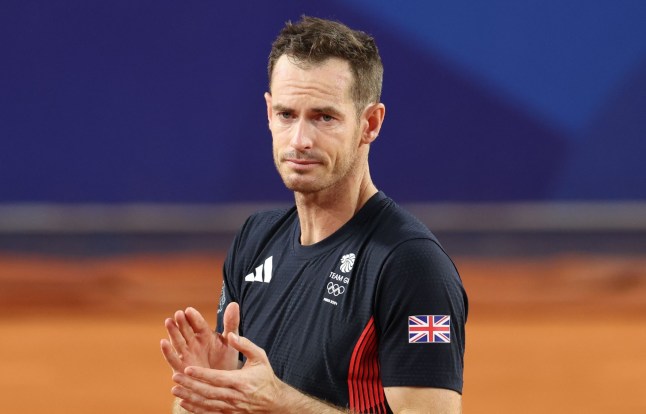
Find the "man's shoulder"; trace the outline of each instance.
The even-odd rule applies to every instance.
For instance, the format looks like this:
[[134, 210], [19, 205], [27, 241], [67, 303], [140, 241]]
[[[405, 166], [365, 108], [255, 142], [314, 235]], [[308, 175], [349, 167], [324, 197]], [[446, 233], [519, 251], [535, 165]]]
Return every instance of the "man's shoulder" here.
[[260, 236], [264, 233], [275, 232], [276, 228], [281, 226], [286, 222], [295, 217], [295, 207], [287, 207], [285, 208], [280, 208], [258, 211], [250, 215], [239, 230], [239, 236], [243, 237], [247, 236], [256, 237]]
[[295, 209], [295, 207], [286, 207], [284, 208], [277, 208], [257, 211], [249, 216], [246, 221], [245, 226], [262, 227], [271, 226], [278, 222], [283, 220], [290, 215]]
[[247, 260], [255, 260], [256, 254], [262, 250], [272, 238], [280, 234], [288, 237], [292, 222], [296, 216], [294, 207], [258, 211], [250, 215], [239, 229], [228, 252], [228, 260], [234, 260], [237, 262], [244, 262]]
[[421, 221], [414, 215], [388, 197], [388, 202], [380, 212], [377, 222], [377, 231], [392, 239], [392, 242], [414, 239], [430, 239], [437, 242], [437, 239], [426, 224]]

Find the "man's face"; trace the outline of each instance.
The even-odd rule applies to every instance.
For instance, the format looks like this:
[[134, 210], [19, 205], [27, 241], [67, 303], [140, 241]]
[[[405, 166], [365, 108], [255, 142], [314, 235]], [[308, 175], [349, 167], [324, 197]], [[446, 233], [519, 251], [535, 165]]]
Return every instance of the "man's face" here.
[[355, 106], [350, 96], [350, 87], [354, 81], [348, 62], [333, 58], [320, 64], [303, 69], [290, 61], [286, 55], [278, 59], [272, 75], [271, 94], [265, 94], [270, 129], [273, 137], [273, 154], [275, 164], [285, 184], [290, 190], [303, 193], [314, 193], [340, 184], [347, 183], [358, 173], [357, 168], [362, 160], [359, 153], [360, 141], [360, 131]]

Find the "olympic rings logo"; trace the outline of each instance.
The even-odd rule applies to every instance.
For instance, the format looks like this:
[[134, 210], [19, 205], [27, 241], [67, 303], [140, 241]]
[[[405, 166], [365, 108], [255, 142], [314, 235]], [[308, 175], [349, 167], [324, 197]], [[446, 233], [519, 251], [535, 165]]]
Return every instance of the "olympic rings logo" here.
[[341, 285], [336, 284], [330, 281], [327, 285], [327, 290], [328, 294], [333, 294], [334, 296], [338, 296], [344, 293], [345, 291], [345, 287]]

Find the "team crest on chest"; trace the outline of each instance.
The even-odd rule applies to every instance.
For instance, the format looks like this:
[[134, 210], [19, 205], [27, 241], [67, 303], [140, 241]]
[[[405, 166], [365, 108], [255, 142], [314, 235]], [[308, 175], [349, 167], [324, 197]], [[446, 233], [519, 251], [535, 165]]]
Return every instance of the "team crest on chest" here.
[[340, 269], [342, 273], [347, 273], [351, 271], [354, 265], [355, 259], [356, 257], [354, 253], [350, 253], [342, 256], [341, 261]]
[[337, 306], [338, 302], [347, 291], [349, 286], [350, 278], [350, 272], [352, 271], [356, 258], [354, 253], [343, 254], [340, 260], [338, 270], [331, 271], [328, 277], [324, 294], [323, 301], [332, 305]]

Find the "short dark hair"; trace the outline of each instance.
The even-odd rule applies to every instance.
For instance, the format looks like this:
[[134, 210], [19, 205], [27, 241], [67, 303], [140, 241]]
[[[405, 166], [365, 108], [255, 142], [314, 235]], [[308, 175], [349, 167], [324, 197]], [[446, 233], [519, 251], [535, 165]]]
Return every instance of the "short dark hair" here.
[[358, 112], [362, 110], [366, 104], [380, 102], [383, 74], [383, 67], [379, 53], [373, 37], [361, 31], [353, 30], [342, 23], [313, 17], [302, 16], [300, 21], [295, 24], [288, 21], [272, 45], [268, 63], [269, 88], [271, 92], [271, 82], [273, 70], [277, 61], [282, 55], [286, 55], [293, 59], [297, 64], [320, 64], [330, 58], [339, 58], [348, 62], [352, 73], [354, 77], [350, 93]]

